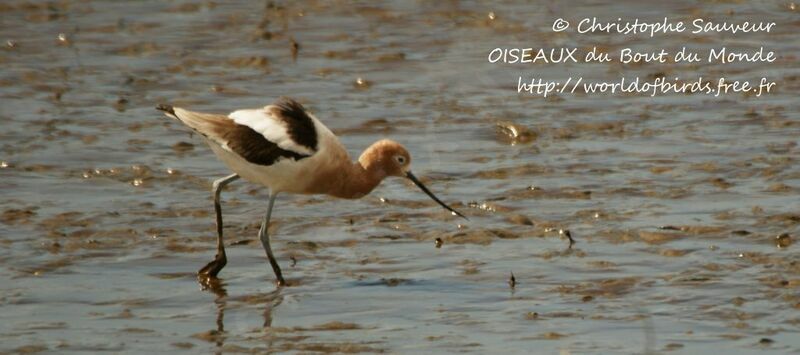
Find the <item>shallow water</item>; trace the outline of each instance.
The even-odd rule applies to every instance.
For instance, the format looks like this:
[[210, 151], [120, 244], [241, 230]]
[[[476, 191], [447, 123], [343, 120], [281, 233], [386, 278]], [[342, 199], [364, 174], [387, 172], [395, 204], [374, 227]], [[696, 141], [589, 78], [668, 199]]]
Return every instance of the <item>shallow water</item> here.
[[[632, 2], [591, 1], [583, 5], [444, 2], [404, 2], [354, 5], [341, 2], [304, 2], [285, 5], [202, 2], [5, 1], [0, 6], [0, 40], [8, 41], [0, 51], [0, 162], [3, 202], [0, 220], [0, 350], [10, 352], [258, 352], [267, 350], [305, 352], [524, 352], [603, 353], [800, 352], [800, 255], [795, 242], [800, 233], [797, 94], [800, 83], [797, 9], [788, 2]], [[405, 144], [413, 154], [415, 171], [435, 192], [471, 217], [468, 223], [448, 215], [406, 181], [388, 180], [364, 200], [347, 201], [318, 196], [280, 196], [271, 228], [275, 252], [292, 287], [278, 289], [255, 236], [268, 194], [257, 186], [234, 182], [223, 194], [229, 262], [217, 287], [202, 291], [193, 273], [213, 257], [215, 242], [210, 184], [228, 173], [196, 136], [152, 108], [163, 101], [210, 113], [261, 106], [284, 94], [298, 98], [339, 135], [353, 156], [378, 138], [390, 137]], [[714, 41], [733, 46], [768, 46], [782, 56], [773, 65], [623, 66], [616, 64], [519, 67], [487, 64], [486, 56], [493, 47], [607, 46], [703, 46]], [[516, 77], [525, 71], [548, 78], [616, 76], [623, 73], [694, 76], [733, 72], [744, 77], [769, 76], [778, 82], [778, 91], [763, 97], [557, 95], [547, 99], [515, 94]], [[650, 19], [708, 17], [731, 21], [768, 19], [777, 22], [776, 32], [742, 37], [684, 36], [631, 37], [554, 35], [549, 28], [554, 18], [617, 17], [623, 12]], [[571, 249], [556, 230], [569, 229], [577, 242]], [[507, 283], [512, 270], [517, 284], [512, 290]], [[509, 138], [513, 130], [529, 133]]]

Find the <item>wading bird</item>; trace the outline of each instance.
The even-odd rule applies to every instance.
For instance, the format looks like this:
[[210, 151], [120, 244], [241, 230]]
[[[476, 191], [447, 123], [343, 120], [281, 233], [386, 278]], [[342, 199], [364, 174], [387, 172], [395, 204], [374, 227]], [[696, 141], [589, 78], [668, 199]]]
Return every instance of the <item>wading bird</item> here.
[[168, 105], [159, 105], [155, 107], [170, 117], [177, 119], [204, 137], [216, 156], [232, 170], [232, 174], [214, 181], [212, 189], [216, 216], [217, 238], [217, 253], [214, 259], [198, 271], [198, 277], [207, 280], [214, 279], [227, 263], [223, 240], [223, 226], [220, 201], [220, 194], [223, 187], [240, 178], [269, 188], [268, 207], [259, 231], [259, 237], [280, 286], [286, 285], [279, 266], [270, 247], [268, 228], [275, 200], [279, 193], [314, 194], [325, 194], [340, 198], [351, 199], [361, 198], [373, 190], [384, 178], [392, 176], [408, 178], [425, 193], [444, 208], [461, 217], [467, 218], [440, 200], [410, 172], [411, 157], [407, 150], [399, 143], [386, 139], [375, 142], [363, 152], [357, 162], [352, 162], [346, 150], [335, 135], [297, 101], [284, 97], [263, 108], [238, 110], [228, 115], [195, 112]]

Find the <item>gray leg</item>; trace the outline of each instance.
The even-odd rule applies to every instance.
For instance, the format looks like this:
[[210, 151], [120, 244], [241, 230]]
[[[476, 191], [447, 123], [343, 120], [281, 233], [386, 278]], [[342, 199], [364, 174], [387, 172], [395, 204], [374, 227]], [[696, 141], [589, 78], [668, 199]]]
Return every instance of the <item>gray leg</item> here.
[[215, 259], [198, 271], [198, 276], [209, 278], [216, 278], [217, 275], [227, 263], [223, 240], [223, 225], [220, 200], [221, 190], [231, 182], [236, 180], [240, 177], [236, 174], [232, 174], [226, 177], [213, 181], [213, 194], [216, 217], [217, 237], [217, 252]]
[[285, 286], [286, 284], [279, 266], [272, 252], [269, 242], [268, 228], [275, 200], [277, 196], [277, 193], [270, 193], [268, 210], [263, 220], [259, 233], [259, 238], [266, 253], [277, 279], [278, 286]]

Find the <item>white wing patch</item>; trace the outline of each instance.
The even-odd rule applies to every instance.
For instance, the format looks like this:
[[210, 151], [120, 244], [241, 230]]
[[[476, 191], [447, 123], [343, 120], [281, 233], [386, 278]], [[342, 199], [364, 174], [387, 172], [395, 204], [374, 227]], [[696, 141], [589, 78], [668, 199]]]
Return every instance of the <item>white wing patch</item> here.
[[308, 155], [314, 154], [314, 151], [305, 146], [296, 143], [289, 135], [285, 123], [280, 119], [275, 117], [270, 111], [266, 109], [252, 109], [238, 110], [230, 114], [229, 117], [238, 124], [247, 126], [264, 136], [268, 140], [274, 143], [284, 150], [292, 151], [299, 154]]

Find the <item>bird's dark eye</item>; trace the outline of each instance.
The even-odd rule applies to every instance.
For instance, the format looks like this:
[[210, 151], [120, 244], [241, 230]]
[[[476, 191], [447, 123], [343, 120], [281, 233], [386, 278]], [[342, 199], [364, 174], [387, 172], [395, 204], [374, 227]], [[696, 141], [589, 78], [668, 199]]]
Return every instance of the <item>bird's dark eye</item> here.
[[401, 156], [396, 156], [396, 161], [401, 164], [404, 164], [406, 161], [405, 157]]

